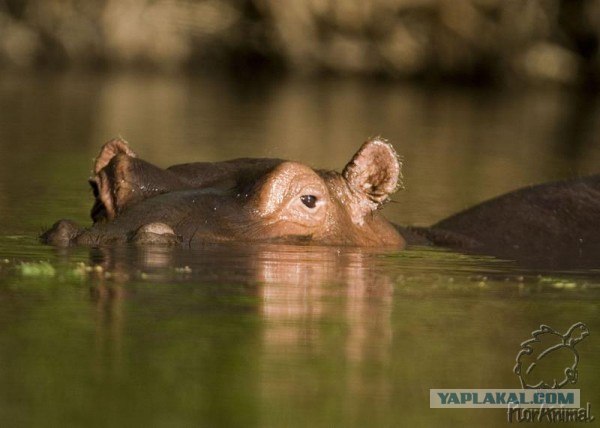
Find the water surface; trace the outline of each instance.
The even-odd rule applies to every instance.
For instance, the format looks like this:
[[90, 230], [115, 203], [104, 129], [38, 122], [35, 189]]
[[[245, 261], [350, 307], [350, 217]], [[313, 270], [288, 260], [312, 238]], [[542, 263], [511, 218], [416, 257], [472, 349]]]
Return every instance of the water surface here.
[[0, 423], [4, 426], [466, 426], [503, 426], [507, 420], [503, 410], [429, 410], [429, 388], [518, 388], [520, 383], [512, 371], [521, 342], [543, 323], [564, 332], [578, 320], [587, 324], [592, 334], [580, 344], [579, 383], [582, 399], [600, 407], [599, 270], [530, 270], [492, 257], [474, 257], [440, 249], [412, 248], [404, 252], [352, 248], [229, 244], [190, 249], [146, 248], [56, 249], [38, 244], [36, 234], [60, 217], [70, 217], [86, 225], [92, 201], [86, 180], [101, 142], [121, 134], [143, 158], [164, 166], [180, 162], [266, 156], [296, 159], [318, 167], [342, 168], [365, 137], [381, 134], [390, 139], [404, 159], [405, 188], [384, 211], [397, 223], [426, 225], [472, 204], [523, 185], [599, 171], [600, 148], [597, 142], [599, 109], [596, 98], [559, 91], [503, 92], [413, 87], [386, 83], [343, 80], [232, 83], [224, 79], [131, 75], [74, 75], [0, 76], [0, 312]]

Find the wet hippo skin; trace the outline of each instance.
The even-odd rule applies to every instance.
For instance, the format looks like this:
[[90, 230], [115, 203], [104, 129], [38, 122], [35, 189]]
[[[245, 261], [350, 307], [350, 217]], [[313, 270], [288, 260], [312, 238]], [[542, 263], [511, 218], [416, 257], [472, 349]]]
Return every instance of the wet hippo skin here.
[[429, 243], [473, 253], [493, 255], [505, 259], [516, 260], [533, 267], [600, 267], [600, 173], [591, 176], [530, 186], [523, 188], [484, 202], [445, 219], [428, 228], [412, 229], [415, 239], [424, 239]]
[[163, 169], [138, 158], [125, 141], [117, 138], [105, 144], [97, 158], [90, 182], [95, 199], [91, 214], [94, 225], [85, 229], [68, 220], [60, 220], [41, 236], [43, 241], [55, 245], [76, 244], [98, 246], [119, 243], [188, 245], [233, 241], [259, 241], [404, 248], [406, 244], [433, 245], [516, 260], [557, 264], [570, 260], [588, 265], [598, 264], [600, 229], [600, 175], [527, 187], [485, 202], [443, 220], [427, 228], [415, 228], [392, 225], [378, 211], [401, 185], [401, 162], [392, 146], [383, 139], [376, 138], [366, 141], [340, 173], [327, 170], [315, 170], [301, 163], [276, 159], [237, 159], [223, 162], [182, 164]]
[[85, 230], [68, 220], [61, 220], [42, 236], [43, 241], [56, 245], [81, 244], [94, 246], [123, 242], [177, 244], [191, 245], [212, 242], [241, 241], [266, 241], [336, 245], [404, 247], [405, 241], [393, 225], [383, 218], [379, 210], [397, 189], [400, 177], [401, 164], [392, 146], [380, 138], [366, 141], [341, 172], [315, 170], [301, 163], [276, 159], [238, 159], [224, 162], [183, 164], [162, 169], [138, 158], [125, 141], [117, 139], [105, 144], [97, 158], [90, 183], [96, 198], [91, 213], [94, 224]]

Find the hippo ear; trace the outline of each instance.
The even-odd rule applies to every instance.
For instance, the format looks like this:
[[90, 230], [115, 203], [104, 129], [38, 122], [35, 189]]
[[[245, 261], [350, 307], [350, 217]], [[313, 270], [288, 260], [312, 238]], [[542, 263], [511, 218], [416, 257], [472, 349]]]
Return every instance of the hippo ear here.
[[102, 148], [94, 166], [94, 174], [89, 180], [95, 199], [91, 213], [92, 219], [96, 222], [114, 219], [127, 208], [155, 195], [186, 188], [194, 188], [190, 184], [173, 172], [158, 167], [138, 158], [125, 141], [120, 139], [107, 142]]
[[107, 172], [107, 166], [115, 159], [128, 156], [135, 157], [135, 153], [130, 149], [128, 143], [119, 137], [104, 144], [94, 162], [93, 175], [88, 182], [92, 188], [95, 199], [91, 212], [91, 216], [94, 222], [98, 222], [103, 220], [115, 218], [116, 213], [116, 208], [110, 181]]
[[136, 155], [131, 149], [126, 141], [121, 138], [116, 138], [109, 141], [103, 145], [99, 154], [95, 159], [94, 168], [94, 174], [98, 174], [98, 172], [104, 168], [115, 156], [121, 153], [131, 157], [136, 157]]
[[95, 199], [91, 212], [92, 219], [96, 222], [114, 218], [122, 204], [120, 194], [125, 192], [118, 187], [118, 183], [127, 183], [126, 177], [128, 168], [128, 159], [135, 158], [136, 154], [131, 150], [127, 142], [119, 137], [104, 144], [95, 160], [93, 174], [89, 181], [92, 188]]
[[374, 138], [365, 142], [344, 169], [342, 175], [353, 190], [365, 198], [371, 211], [377, 209], [389, 200], [389, 196], [401, 187], [401, 170], [402, 164], [392, 145], [382, 138]]

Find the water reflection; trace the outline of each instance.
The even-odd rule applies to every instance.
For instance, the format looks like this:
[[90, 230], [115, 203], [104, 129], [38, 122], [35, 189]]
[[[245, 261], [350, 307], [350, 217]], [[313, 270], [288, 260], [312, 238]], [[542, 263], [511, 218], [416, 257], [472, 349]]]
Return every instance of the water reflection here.
[[[1, 394], [21, 396], [24, 408], [41, 408], [47, 421], [130, 420], [137, 425], [161, 419], [187, 426], [197, 420], [207, 424], [274, 426], [329, 423], [391, 425], [398, 421], [448, 426], [447, 415], [428, 410], [428, 387], [519, 387], [511, 368], [520, 343], [542, 321], [560, 330], [576, 319], [587, 323], [592, 331], [598, 328], [595, 303], [599, 289], [597, 277], [555, 274], [539, 278], [504, 262], [434, 250], [411, 250], [397, 253], [346, 248], [232, 244], [187, 249], [163, 247], [122, 247], [58, 250], [53, 261], [60, 271], [51, 279], [16, 277], [3, 269], [0, 278], [0, 353], [3, 361]], [[596, 391], [595, 341], [581, 350], [581, 389]], [[504, 422], [502, 413], [459, 414], [450, 424]], [[85, 277], [67, 277], [77, 260], [86, 260]], [[53, 386], [39, 391], [39, 378], [51, 377]], [[82, 391], [79, 400], [64, 400], [65, 391]], [[13, 373], [31, 373], [25, 379]]]
[[[263, 373], [259, 386], [266, 404], [282, 393], [290, 399], [303, 400], [305, 382], [317, 384], [321, 381], [313, 374], [302, 373], [306, 359], [331, 358], [331, 364], [344, 363], [328, 369], [329, 363], [325, 363], [323, 368], [339, 379], [345, 413], [350, 416], [356, 406], [377, 396], [377, 407], [390, 405], [395, 379], [387, 374], [394, 356], [393, 347], [392, 313], [394, 293], [394, 273], [382, 268], [381, 259], [385, 254], [373, 250], [343, 249], [332, 247], [303, 247], [279, 245], [220, 245], [184, 251], [179, 249], [155, 247], [135, 248], [127, 247], [92, 250], [91, 255], [98, 278], [92, 289], [92, 300], [96, 309], [96, 355], [100, 360], [100, 376], [120, 376], [124, 337], [132, 327], [127, 325], [128, 311], [126, 301], [142, 299], [149, 305], [157, 296], [148, 300], [149, 289], [160, 283], [190, 284], [197, 293], [209, 294], [213, 300], [205, 304], [213, 306], [215, 301], [229, 301], [229, 308], [240, 296], [250, 300], [252, 310], [260, 321], [260, 347], [250, 352], [257, 352], [258, 370]], [[278, 411], [264, 413], [266, 425], [278, 425]], [[179, 306], [164, 309], [183, 317], [181, 301]], [[142, 278], [148, 286], [131, 288], [131, 282]], [[193, 305], [193, 310], [206, 315], [213, 310]], [[296, 387], [286, 383], [300, 375]], [[169, 294], [159, 293], [169, 301]], [[231, 342], [228, 347], [242, 346]]]
[[120, 286], [116, 286], [100, 283], [90, 289], [91, 299], [94, 305], [93, 317], [95, 326], [95, 343], [94, 355], [96, 360], [93, 365], [94, 373], [97, 379], [114, 378], [123, 374], [123, 331], [125, 327], [125, 312], [123, 307], [125, 295], [125, 290]]
[[[0, 81], [0, 251], [11, 262], [0, 267], [0, 421], [12, 425], [178, 425], [277, 426], [288, 425], [429, 425], [504, 424], [504, 413], [434, 413], [428, 409], [428, 388], [517, 387], [512, 368], [519, 343], [542, 322], [562, 330], [581, 320], [597, 333], [598, 271], [560, 272], [534, 271], [491, 258], [469, 256], [432, 249], [412, 249], [398, 254], [357, 249], [255, 245], [208, 246], [194, 249], [125, 247], [57, 250], [37, 244], [34, 236], [59, 217], [71, 217], [87, 225], [91, 197], [85, 180], [100, 143], [118, 133], [129, 139], [141, 156], [161, 165], [198, 160], [219, 160], [242, 156], [276, 156], [303, 161], [319, 167], [342, 167], [364, 137], [380, 133], [390, 138], [404, 157], [407, 189], [387, 208], [387, 216], [398, 223], [426, 225], [478, 201], [523, 185], [570, 175], [597, 172], [600, 150], [593, 138], [599, 128], [597, 99], [560, 91], [508, 93], [433, 89], [354, 81], [277, 81], [248, 91], [221, 79], [148, 77], [139, 75], [38, 77], [2, 75]], [[587, 397], [598, 391], [598, 342], [591, 340], [581, 348], [580, 385]], [[19, 276], [15, 267], [19, 261], [47, 260], [57, 267], [57, 276], [46, 278]], [[68, 275], [76, 262], [85, 262], [93, 271], [74, 278]]]
[[[375, 362], [389, 354], [388, 349], [391, 335], [390, 316], [393, 293], [392, 278], [380, 269], [374, 259], [376, 253], [323, 248], [316, 252], [287, 251], [281, 256], [282, 252], [275, 248], [262, 250], [253, 264], [260, 285], [261, 313], [266, 322], [265, 343], [270, 353], [277, 355], [290, 351], [294, 352], [294, 348], [317, 347], [320, 339], [315, 327], [334, 313], [340, 312], [345, 314], [346, 342], [343, 346], [348, 360], [359, 363], [364, 360], [367, 352]], [[327, 298], [337, 294], [338, 299], [329, 302]]]
[[567, 97], [565, 101], [566, 105], [561, 119], [556, 123], [556, 131], [557, 137], [555, 143], [555, 151], [566, 161], [562, 166], [567, 169], [563, 172], [566, 176], [576, 174], [578, 171], [587, 169], [587, 160], [585, 154], [599, 145], [595, 131], [599, 125], [598, 117], [599, 105], [599, 98], [584, 92], [580, 92]]

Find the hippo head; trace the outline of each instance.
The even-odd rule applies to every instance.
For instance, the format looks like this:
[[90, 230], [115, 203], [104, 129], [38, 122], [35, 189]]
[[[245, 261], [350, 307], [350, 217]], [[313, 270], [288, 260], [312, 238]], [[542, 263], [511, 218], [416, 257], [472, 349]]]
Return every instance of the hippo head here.
[[366, 142], [341, 173], [315, 170], [301, 163], [288, 161], [280, 163], [271, 171], [258, 179], [253, 185], [242, 192], [242, 198], [246, 198], [247, 207], [259, 226], [256, 230], [260, 236], [288, 239], [294, 237], [304, 240], [330, 244], [373, 245], [398, 244], [399, 236], [395, 230], [377, 211], [397, 189], [400, 172], [400, 163], [391, 145], [379, 139]]
[[71, 222], [62, 219], [41, 237], [47, 242], [54, 244], [74, 243], [92, 245], [132, 241], [138, 243], [167, 243], [182, 242], [186, 244], [231, 241], [269, 241], [331, 245], [378, 246], [404, 247], [404, 240], [396, 230], [378, 211], [398, 188], [401, 175], [401, 163], [392, 146], [383, 139], [377, 138], [366, 141], [341, 172], [312, 169], [302, 163], [277, 159], [238, 159], [224, 162], [183, 164], [161, 169], [138, 158], [125, 141], [118, 139], [106, 143], [97, 158], [91, 183], [96, 200], [92, 210], [93, 226], [83, 230]]

